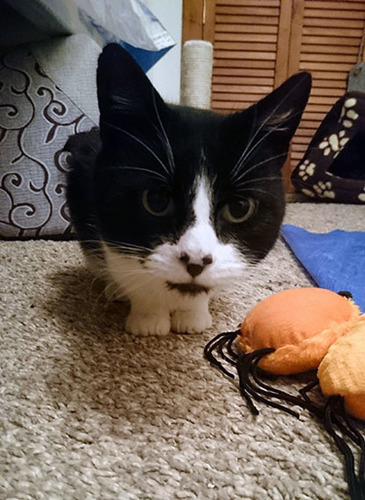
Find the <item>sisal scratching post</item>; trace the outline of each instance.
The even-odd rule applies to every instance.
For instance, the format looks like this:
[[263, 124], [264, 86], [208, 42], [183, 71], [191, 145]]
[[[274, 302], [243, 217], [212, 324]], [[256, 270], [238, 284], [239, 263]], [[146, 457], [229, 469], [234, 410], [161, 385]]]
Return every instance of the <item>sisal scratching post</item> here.
[[212, 71], [213, 61], [213, 47], [211, 43], [203, 40], [191, 40], [186, 42], [183, 47], [182, 58], [181, 93], [181, 104], [194, 107], [203, 108], [210, 108]]

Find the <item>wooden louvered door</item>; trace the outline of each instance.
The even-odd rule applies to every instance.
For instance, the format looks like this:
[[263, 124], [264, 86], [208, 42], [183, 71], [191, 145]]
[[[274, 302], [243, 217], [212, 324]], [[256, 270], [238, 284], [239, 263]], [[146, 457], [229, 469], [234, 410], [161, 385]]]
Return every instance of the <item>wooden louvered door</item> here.
[[[212, 109], [228, 112], [247, 107], [271, 91], [291, 75], [301, 70], [311, 71], [313, 78], [313, 90], [301, 124], [292, 143], [290, 156], [283, 170], [287, 189], [291, 192], [290, 173], [302, 157], [315, 131], [336, 100], [345, 93], [349, 70], [357, 61], [365, 25], [365, 0], [185, 0], [184, 11], [188, 10], [185, 6], [200, 5], [201, 21], [194, 20], [194, 30], [189, 32], [189, 21], [184, 21], [184, 39], [201, 37], [210, 40], [214, 45], [214, 60], [212, 86]], [[192, 14], [190, 9], [189, 14], [191, 22]]]
[[[277, 65], [281, 68], [287, 65], [287, 55], [281, 51], [283, 60], [277, 62], [277, 54], [280, 47], [279, 32], [281, 9], [281, 0], [216, 0], [214, 43], [214, 60], [212, 94], [212, 108], [217, 110], [230, 111], [246, 107], [272, 91], [278, 81], [276, 74]], [[282, 77], [283, 81], [286, 76], [286, 69]]]
[[[291, 161], [291, 170], [296, 166], [303, 156], [310, 140], [325, 116], [334, 104], [346, 91], [349, 72], [351, 68], [357, 62], [365, 27], [365, 0], [338, 0], [334, 1], [314, 0], [295, 2], [298, 7], [293, 14], [293, 18], [291, 38], [293, 45], [289, 52], [289, 62], [288, 73], [291, 74], [301, 70], [309, 71], [313, 78], [313, 86], [309, 102], [298, 130], [292, 144]], [[363, 59], [361, 52], [359, 57]]]

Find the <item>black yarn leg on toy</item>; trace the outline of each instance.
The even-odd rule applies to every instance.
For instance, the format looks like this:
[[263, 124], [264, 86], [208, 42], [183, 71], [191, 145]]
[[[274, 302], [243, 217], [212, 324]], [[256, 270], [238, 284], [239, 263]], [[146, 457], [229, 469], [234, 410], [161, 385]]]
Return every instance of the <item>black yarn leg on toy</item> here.
[[237, 334], [234, 338], [233, 335], [228, 341], [226, 345], [227, 351], [231, 357], [231, 359], [237, 360], [239, 356], [237, 352], [233, 349], [233, 344], [235, 341], [239, 333], [237, 330]]
[[312, 403], [311, 399], [308, 397], [307, 393], [313, 389], [315, 387], [319, 385], [319, 381], [316, 377], [316, 379], [307, 384], [306, 386], [299, 390], [299, 392], [303, 398], [305, 400], [310, 403]]
[[226, 355], [223, 349], [226, 348], [228, 353], [228, 344], [231, 339], [230, 338], [227, 342], [227, 339], [222, 339], [217, 345], [217, 350], [222, 359], [234, 366], [236, 366], [236, 359], [232, 359], [232, 358]]
[[349, 489], [350, 498], [353, 500], [364, 500], [364, 495], [360, 489], [360, 485], [355, 473], [354, 458], [353, 454], [350, 448], [341, 436], [338, 435], [334, 427], [334, 423], [332, 418], [333, 414], [338, 411], [339, 399], [336, 395], [333, 397], [329, 398], [325, 408], [324, 418], [323, 422], [326, 429], [334, 440], [338, 448], [343, 455], [345, 460], [345, 464], [346, 476]]
[[237, 365], [237, 370], [240, 382], [240, 387], [258, 401], [262, 402], [269, 406], [279, 409], [299, 419], [299, 414], [291, 409], [272, 401], [267, 398], [274, 397], [279, 397], [273, 391], [264, 389], [251, 381], [250, 374], [252, 377], [252, 365], [255, 360], [259, 360], [266, 355], [272, 353], [275, 349], [268, 348], [264, 349], [261, 349], [249, 354], [243, 354], [238, 358]]
[[204, 349], [204, 356], [211, 364], [219, 369], [223, 373], [230, 378], [234, 379], [234, 374], [228, 371], [218, 359], [214, 356], [214, 351], [218, 349], [218, 352], [225, 360], [234, 365], [236, 364], [234, 356], [231, 359], [224, 355], [223, 350], [224, 345], [227, 345], [227, 352], [231, 355], [230, 351], [234, 352], [232, 348], [232, 344], [237, 337], [240, 333], [240, 330], [232, 332], [226, 332], [218, 335], [209, 341], [206, 345]]
[[359, 487], [361, 494], [361, 500], [365, 500], [365, 441], [364, 437], [346, 411], [344, 401], [341, 397], [341, 401], [339, 403], [340, 410], [340, 414], [344, 421], [347, 426], [350, 430], [357, 438], [359, 443], [360, 451], [359, 470], [358, 477], [359, 483]]
[[293, 404], [309, 410], [311, 412], [317, 416], [322, 417], [322, 410], [309, 399], [305, 400], [296, 396], [292, 395], [274, 387], [270, 386], [265, 383], [259, 378], [258, 373], [259, 368], [257, 365], [261, 358], [260, 356], [253, 361], [251, 371], [253, 377], [258, 386], [272, 393], [271, 396]]
[[243, 356], [237, 364], [237, 369], [242, 385], [251, 396], [255, 399], [261, 401], [270, 406], [277, 408], [299, 419], [299, 414], [293, 410], [276, 402], [272, 402], [270, 398], [275, 398], [308, 410], [316, 416], [322, 418], [323, 414], [323, 410], [309, 399], [305, 400], [300, 397], [292, 395], [272, 386], [267, 384], [262, 381], [261, 376], [262, 370], [257, 366], [261, 359], [266, 355], [274, 352], [274, 349], [267, 348], [258, 350]]

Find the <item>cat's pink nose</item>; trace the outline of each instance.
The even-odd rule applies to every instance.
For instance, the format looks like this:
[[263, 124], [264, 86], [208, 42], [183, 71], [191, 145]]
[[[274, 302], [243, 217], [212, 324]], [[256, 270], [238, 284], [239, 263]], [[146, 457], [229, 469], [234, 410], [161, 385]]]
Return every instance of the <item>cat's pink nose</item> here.
[[190, 256], [185, 252], [183, 252], [180, 256], [179, 260], [183, 263], [185, 264], [187, 271], [193, 278], [199, 275], [203, 271], [205, 267], [213, 262], [213, 258], [210, 254], [205, 256], [201, 259], [201, 263], [194, 262], [190, 262]]

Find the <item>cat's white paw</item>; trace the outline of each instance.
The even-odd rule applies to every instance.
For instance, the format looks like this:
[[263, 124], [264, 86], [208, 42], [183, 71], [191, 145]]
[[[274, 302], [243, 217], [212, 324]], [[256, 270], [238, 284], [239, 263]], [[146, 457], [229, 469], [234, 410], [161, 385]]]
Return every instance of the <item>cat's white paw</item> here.
[[172, 328], [175, 332], [180, 333], [199, 333], [212, 326], [212, 317], [208, 311], [182, 311], [178, 310], [172, 313]]
[[171, 324], [169, 316], [153, 314], [141, 314], [133, 313], [135, 314], [130, 314], [127, 318], [125, 327], [127, 332], [136, 335], [146, 336], [149, 335], [167, 335], [171, 330]]

